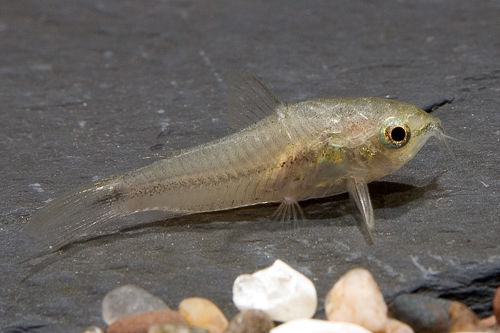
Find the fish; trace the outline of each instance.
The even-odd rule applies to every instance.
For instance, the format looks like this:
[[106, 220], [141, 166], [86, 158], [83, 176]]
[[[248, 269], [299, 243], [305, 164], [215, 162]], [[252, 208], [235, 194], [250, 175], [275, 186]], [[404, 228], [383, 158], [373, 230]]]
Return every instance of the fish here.
[[227, 101], [229, 120], [234, 133], [222, 138], [190, 148], [181, 150], [151, 164], [132, 171], [117, 174], [76, 189], [50, 202], [32, 215], [24, 231], [35, 240], [34, 244], [42, 251], [52, 252], [97, 232], [104, 233], [108, 230], [118, 230], [144, 223], [204, 212], [220, 211], [266, 203], [280, 203], [274, 217], [278, 219], [296, 220], [304, 217], [299, 201], [330, 196], [347, 192], [358, 212], [358, 216], [369, 243], [373, 243], [374, 213], [367, 184], [399, 169], [413, 158], [431, 136], [448, 148], [447, 138], [439, 120], [414, 105], [399, 101], [374, 97], [332, 98], [313, 98], [285, 104], [250, 71], [230, 73], [227, 82]]

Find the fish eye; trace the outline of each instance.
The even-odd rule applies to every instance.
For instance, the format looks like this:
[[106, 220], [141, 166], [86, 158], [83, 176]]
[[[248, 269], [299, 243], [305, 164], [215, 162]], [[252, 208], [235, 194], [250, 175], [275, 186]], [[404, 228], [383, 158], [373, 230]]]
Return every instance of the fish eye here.
[[382, 144], [388, 148], [395, 149], [400, 148], [406, 145], [410, 138], [410, 131], [409, 127], [400, 120], [392, 118], [389, 118], [385, 123], [380, 132], [379, 137]]

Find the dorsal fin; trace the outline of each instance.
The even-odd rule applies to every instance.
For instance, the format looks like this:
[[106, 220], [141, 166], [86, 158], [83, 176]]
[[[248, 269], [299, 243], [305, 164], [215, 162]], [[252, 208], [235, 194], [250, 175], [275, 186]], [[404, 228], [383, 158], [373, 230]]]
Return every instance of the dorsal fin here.
[[283, 104], [252, 72], [248, 71], [241, 73], [232, 71], [229, 75], [227, 81], [227, 105], [230, 123], [232, 128], [237, 130], [251, 125], [272, 114], [278, 107], [283, 106]]

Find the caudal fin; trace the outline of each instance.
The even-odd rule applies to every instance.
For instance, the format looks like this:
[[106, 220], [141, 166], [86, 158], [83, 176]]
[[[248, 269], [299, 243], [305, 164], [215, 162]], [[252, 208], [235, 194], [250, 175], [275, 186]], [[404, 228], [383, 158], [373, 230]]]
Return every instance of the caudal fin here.
[[24, 232], [34, 239], [33, 250], [39, 253], [55, 251], [68, 244], [77, 240], [86, 235], [102, 228], [109, 222], [130, 213], [124, 211], [121, 204], [126, 196], [118, 181], [119, 175], [98, 181], [65, 194], [46, 205], [32, 216]]

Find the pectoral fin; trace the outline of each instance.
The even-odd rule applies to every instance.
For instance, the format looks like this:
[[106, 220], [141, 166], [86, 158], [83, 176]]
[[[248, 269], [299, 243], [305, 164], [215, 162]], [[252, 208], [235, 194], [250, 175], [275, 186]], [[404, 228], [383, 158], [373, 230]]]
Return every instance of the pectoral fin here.
[[366, 183], [361, 182], [357, 182], [353, 179], [348, 181], [347, 191], [349, 192], [351, 201], [353, 201], [361, 214], [361, 216], [358, 220], [358, 224], [366, 240], [369, 245], [373, 245], [373, 239], [372, 230], [374, 227], [374, 217], [373, 208], [371, 202], [368, 188]]

